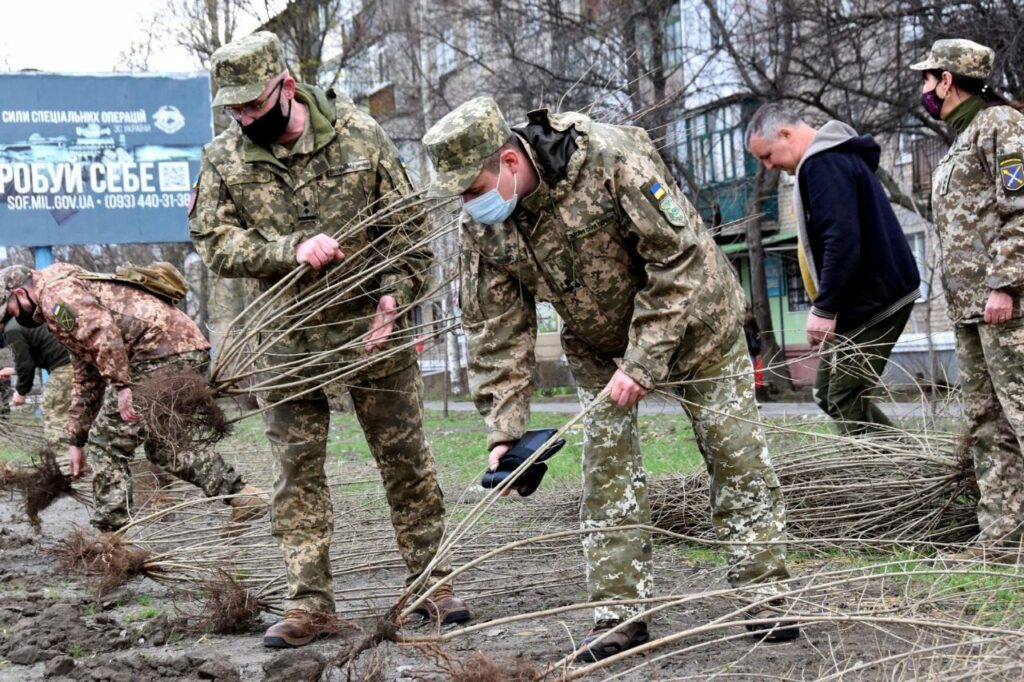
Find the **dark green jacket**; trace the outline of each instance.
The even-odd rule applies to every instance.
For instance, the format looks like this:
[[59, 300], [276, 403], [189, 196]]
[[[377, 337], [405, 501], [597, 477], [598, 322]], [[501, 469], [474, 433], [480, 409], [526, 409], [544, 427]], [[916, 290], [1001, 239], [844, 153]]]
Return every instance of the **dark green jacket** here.
[[5, 328], [6, 342], [13, 354], [17, 378], [17, 392], [22, 395], [27, 395], [32, 389], [37, 368], [51, 371], [70, 362], [69, 351], [61, 345], [45, 325], [33, 328], [26, 328], [19, 325], [15, 319], [10, 319]]

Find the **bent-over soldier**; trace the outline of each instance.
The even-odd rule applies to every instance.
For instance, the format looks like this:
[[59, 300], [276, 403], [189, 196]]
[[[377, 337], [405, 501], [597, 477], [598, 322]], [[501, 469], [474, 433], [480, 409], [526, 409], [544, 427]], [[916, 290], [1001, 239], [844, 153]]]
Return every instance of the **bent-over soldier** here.
[[131, 460], [138, 445], [144, 444], [147, 458], [177, 477], [201, 488], [208, 497], [234, 495], [224, 501], [233, 506], [232, 524], [248, 521], [266, 512], [267, 505], [253, 486], [249, 485], [217, 454], [209, 451], [169, 453], [146, 437], [146, 431], [133, 404], [132, 387], [154, 372], [167, 368], [206, 372], [209, 345], [196, 325], [178, 308], [152, 294], [127, 283], [83, 278], [84, 270], [72, 264], [57, 264], [38, 270], [13, 265], [0, 271], [0, 294], [5, 302], [5, 323], [13, 316], [22, 327], [47, 326], [57, 341], [71, 352], [73, 374], [71, 398], [62, 440], [68, 447], [72, 475], [79, 478], [85, 470], [87, 441], [93, 445], [93, 526], [103, 531], [116, 531], [129, 523], [132, 500]]
[[[578, 113], [532, 112], [524, 126], [511, 130], [493, 99], [484, 96], [463, 104], [434, 125], [423, 139], [436, 171], [432, 194], [462, 197], [467, 218], [462, 225], [461, 306], [469, 347], [469, 372], [474, 401], [487, 422], [491, 469], [526, 428], [535, 362], [536, 303], [550, 301], [565, 323], [560, 338], [583, 404], [589, 404], [607, 385], [611, 396], [585, 418], [581, 524], [586, 530], [650, 523], [650, 510], [637, 430], [637, 401], [660, 383], [685, 381], [678, 389], [711, 478], [713, 524], [720, 538], [728, 543], [729, 581], [769, 600], [781, 592], [774, 581], [788, 577], [783, 547], [784, 527], [783, 499], [758, 419], [751, 366], [742, 332], [743, 296], [735, 275], [689, 203], [678, 189], [644, 130], [600, 123]], [[644, 600], [653, 594], [651, 538], [645, 531], [627, 530], [584, 535], [587, 588], [591, 601]], [[577, 651], [577, 660], [601, 659], [648, 640], [640, 603], [595, 608], [595, 627]], [[768, 618], [780, 615], [780, 602], [753, 610], [753, 616]], [[796, 627], [774, 627], [772, 639], [794, 638]]]

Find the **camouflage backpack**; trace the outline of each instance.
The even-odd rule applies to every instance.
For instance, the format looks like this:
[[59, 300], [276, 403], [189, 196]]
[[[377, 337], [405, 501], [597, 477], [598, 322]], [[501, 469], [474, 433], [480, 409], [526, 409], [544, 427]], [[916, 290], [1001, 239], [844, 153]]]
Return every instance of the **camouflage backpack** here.
[[158, 261], [146, 266], [126, 265], [118, 268], [114, 274], [89, 272], [82, 272], [78, 276], [84, 279], [103, 281], [111, 281], [129, 284], [142, 289], [173, 305], [180, 303], [185, 297], [189, 290], [189, 286], [180, 271], [170, 263], [162, 261]]

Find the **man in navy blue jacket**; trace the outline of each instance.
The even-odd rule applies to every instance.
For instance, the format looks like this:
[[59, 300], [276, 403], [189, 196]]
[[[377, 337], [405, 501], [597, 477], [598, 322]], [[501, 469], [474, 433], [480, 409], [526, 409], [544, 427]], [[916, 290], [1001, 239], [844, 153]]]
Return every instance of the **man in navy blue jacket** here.
[[905, 327], [919, 293], [920, 278], [914, 257], [875, 171], [879, 166], [880, 148], [871, 135], [858, 135], [850, 126], [833, 120], [816, 130], [780, 104], [765, 104], [754, 114], [746, 131], [747, 148], [769, 169], [778, 168], [796, 177], [794, 197], [799, 233], [798, 254], [804, 283], [814, 303], [807, 320], [808, 344], [821, 349], [814, 389], [815, 402], [837, 421], [843, 434], [859, 434], [892, 424], [869, 394], [878, 383], [893, 346]]

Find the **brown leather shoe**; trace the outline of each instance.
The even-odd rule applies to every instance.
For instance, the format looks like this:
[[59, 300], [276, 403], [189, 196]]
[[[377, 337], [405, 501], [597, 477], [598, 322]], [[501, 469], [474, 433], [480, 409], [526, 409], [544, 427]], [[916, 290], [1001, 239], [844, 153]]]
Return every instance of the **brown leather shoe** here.
[[442, 625], [465, 622], [471, 619], [471, 614], [465, 602], [456, 596], [451, 585], [446, 583], [437, 588], [416, 611], [428, 618], [432, 618]]
[[620, 621], [604, 620], [598, 622], [587, 637], [580, 642], [575, 654], [575, 663], [589, 663], [599, 661], [645, 643], [649, 641], [650, 637], [646, 624], [641, 622], [633, 622], [610, 634], [606, 633], [618, 625]]
[[336, 632], [335, 618], [332, 614], [314, 613], [301, 609], [293, 609], [287, 611], [282, 619], [268, 628], [263, 637], [263, 645], [268, 648], [295, 648], [304, 646], [319, 638], [330, 636]]
[[239, 492], [237, 497], [231, 498], [229, 504], [233, 507], [230, 520], [234, 523], [246, 523], [261, 517], [269, 511], [269, 499], [267, 494], [260, 491], [254, 486], [246, 483]]
[[222, 531], [222, 538], [232, 538], [242, 533], [246, 524], [265, 515], [269, 509], [268, 495], [250, 484], [246, 484], [238, 493], [237, 497], [229, 498], [228, 503], [232, 508], [230, 519]]
[[744, 611], [744, 617], [748, 620], [760, 620], [768, 622], [746, 624], [746, 628], [756, 640], [775, 643], [787, 642], [797, 639], [801, 633], [798, 623], [785, 619], [785, 614], [788, 609], [786, 600], [779, 598]]

